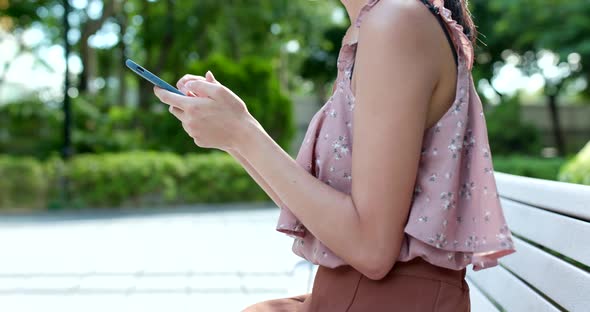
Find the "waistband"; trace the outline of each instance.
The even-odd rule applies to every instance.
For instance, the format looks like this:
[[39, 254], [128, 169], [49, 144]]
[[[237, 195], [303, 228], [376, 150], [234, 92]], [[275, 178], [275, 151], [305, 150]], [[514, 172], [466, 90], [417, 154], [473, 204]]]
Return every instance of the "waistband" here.
[[409, 275], [419, 277], [439, 280], [456, 286], [464, 289], [464, 280], [466, 272], [466, 269], [456, 270], [445, 268], [431, 264], [422, 258], [418, 257], [406, 262], [396, 262], [394, 266], [388, 275], [393, 274]]

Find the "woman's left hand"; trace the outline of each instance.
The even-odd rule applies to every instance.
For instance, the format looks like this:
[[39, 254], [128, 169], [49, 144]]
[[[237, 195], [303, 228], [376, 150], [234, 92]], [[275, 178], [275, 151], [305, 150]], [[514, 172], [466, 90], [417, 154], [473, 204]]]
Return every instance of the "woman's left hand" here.
[[154, 94], [164, 103], [170, 105], [169, 110], [176, 118], [180, 120], [185, 131], [194, 141], [197, 146], [204, 148], [215, 148], [226, 151], [234, 150], [240, 140], [239, 136], [250, 123], [259, 124], [249, 112], [244, 102], [230, 90], [215, 80], [212, 74], [208, 72], [205, 77], [187, 75], [179, 81], [181, 91], [189, 96], [178, 95], [154, 86]]

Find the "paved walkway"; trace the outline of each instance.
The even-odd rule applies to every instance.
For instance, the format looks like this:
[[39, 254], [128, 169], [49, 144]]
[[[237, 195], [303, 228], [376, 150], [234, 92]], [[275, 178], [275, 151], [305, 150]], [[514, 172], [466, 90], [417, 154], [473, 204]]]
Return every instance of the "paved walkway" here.
[[188, 209], [182, 209], [167, 213], [160, 212], [135, 214], [115, 213], [29, 217], [0, 217], [0, 311], [18, 312], [23, 311], [111, 311], [238, 311], [255, 302], [305, 293], [309, 276], [304, 264], [297, 265], [302, 260], [291, 252], [292, 239], [274, 230], [279, 211], [277, 207], [242, 206], [208, 206]]

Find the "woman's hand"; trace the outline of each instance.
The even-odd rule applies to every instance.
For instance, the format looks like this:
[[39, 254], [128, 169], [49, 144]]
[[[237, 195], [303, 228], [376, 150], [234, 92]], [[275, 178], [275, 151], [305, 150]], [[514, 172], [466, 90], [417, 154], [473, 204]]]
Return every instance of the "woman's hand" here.
[[164, 103], [170, 105], [169, 110], [176, 118], [180, 120], [185, 131], [194, 141], [197, 146], [204, 148], [215, 148], [226, 151], [234, 149], [240, 140], [239, 136], [247, 126], [254, 124], [259, 126], [258, 122], [249, 113], [245, 104], [240, 98], [227, 88], [217, 81], [211, 73], [207, 72], [206, 77], [186, 75], [178, 81], [177, 88], [188, 96], [180, 96], [154, 86], [154, 93]]

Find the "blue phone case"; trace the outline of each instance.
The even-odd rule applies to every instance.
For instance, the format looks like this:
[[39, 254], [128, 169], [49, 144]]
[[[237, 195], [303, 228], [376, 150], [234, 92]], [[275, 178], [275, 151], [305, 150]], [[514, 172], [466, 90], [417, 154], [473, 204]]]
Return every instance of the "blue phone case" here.
[[133, 61], [127, 58], [126, 62], [126, 66], [137, 74], [150, 82], [156, 86], [171, 92], [184, 96], [184, 94], [169, 84], [150, 72]]

